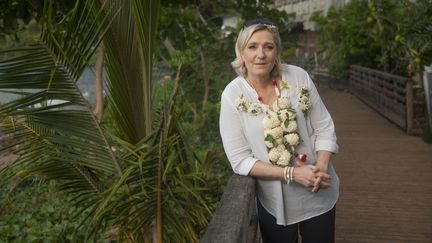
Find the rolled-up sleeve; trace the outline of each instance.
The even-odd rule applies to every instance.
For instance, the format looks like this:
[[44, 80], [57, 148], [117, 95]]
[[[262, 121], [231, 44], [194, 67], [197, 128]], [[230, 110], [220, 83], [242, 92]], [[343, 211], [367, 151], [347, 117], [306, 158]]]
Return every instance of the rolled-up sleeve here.
[[312, 107], [309, 114], [310, 116], [311, 126], [313, 130], [313, 134], [315, 137], [315, 151], [319, 151], [321, 150], [328, 151], [333, 153], [337, 153], [339, 148], [337, 142], [334, 123], [332, 119], [330, 114], [326, 108], [320, 97], [316, 88], [312, 81], [308, 75], [308, 79], [310, 88], [310, 98], [312, 103]]
[[244, 175], [248, 175], [253, 166], [257, 160], [253, 155], [250, 146], [247, 141], [242, 124], [239, 112], [238, 112], [233, 103], [229, 98], [227, 94], [224, 92], [221, 98], [221, 107], [219, 123], [220, 132], [223, 144], [224, 149], [233, 170], [237, 174]]

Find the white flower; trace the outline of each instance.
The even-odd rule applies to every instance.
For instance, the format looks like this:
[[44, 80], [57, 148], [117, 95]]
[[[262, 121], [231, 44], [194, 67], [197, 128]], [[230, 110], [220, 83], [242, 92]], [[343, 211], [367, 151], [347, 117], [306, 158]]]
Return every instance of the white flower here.
[[298, 89], [297, 87], [297, 91], [299, 102], [299, 107], [302, 111], [305, 117], [307, 116], [309, 108], [311, 108], [312, 105], [310, 99], [310, 92], [308, 88], [306, 87], [299, 87]]
[[280, 121], [277, 115], [278, 114], [273, 114], [272, 116], [271, 114], [271, 119], [273, 127], [281, 126], [280, 125]]
[[292, 146], [298, 145], [299, 143], [299, 137], [297, 133], [290, 133], [286, 135], [285, 134], [284, 138], [287, 143]]
[[280, 152], [278, 153], [283, 153], [286, 149], [284, 144], [280, 143], [282, 144], [277, 144], [279, 145], [275, 148]]
[[297, 87], [297, 91], [296, 89], [298, 96], [300, 96], [304, 95], [309, 96], [309, 89], [305, 86], [301, 86], [303, 87]]
[[248, 103], [245, 96], [242, 94], [240, 97], [235, 100], [235, 105], [238, 110], [243, 111], [247, 111], [248, 109]]
[[273, 128], [273, 125], [271, 120], [271, 116], [267, 115], [269, 116], [265, 116], [262, 121], [262, 126], [263, 124], [264, 129], [269, 129]]
[[250, 104], [248, 108], [247, 107], [247, 112], [255, 116], [261, 113], [262, 111], [262, 107], [256, 104]]
[[287, 109], [291, 106], [290, 102], [288, 98], [278, 98], [273, 104], [272, 109], [273, 107], [273, 111], [277, 112], [283, 110], [283, 109]]
[[283, 136], [283, 128], [279, 126], [280, 127], [276, 127], [272, 129], [271, 129], [270, 133], [272, 136], [272, 137], [276, 139], [284, 137]]
[[305, 111], [311, 107], [311, 103], [309, 99], [309, 97], [305, 96], [301, 96], [299, 102], [299, 106], [302, 111]]
[[291, 106], [290, 102], [288, 98], [279, 98], [277, 101], [277, 102], [279, 109], [287, 109]]
[[303, 103], [299, 103], [299, 107], [302, 111], [306, 111], [309, 107], [308, 104]]
[[290, 86], [288, 82], [286, 81], [281, 81], [280, 85], [281, 87], [282, 88], [288, 90], [290, 89]]
[[276, 144], [278, 144], [278, 145], [283, 143], [283, 137], [276, 139]]
[[278, 165], [283, 167], [288, 166], [291, 158], [291, 154], [286, 150], [284, 150], [281, 154], [279, 158], [276, 163]]
[[292, 120], [296, 119], [296, 113], [292, 111], [288, 111], [288, 119], [290, 120]]
[[[265, 137], [264, 141], [267, 147], [270, 148], [277, 147], [281, 145], [284, 146], [283, 143], [283, 131], [282, 133], [278, 130], [280, 130], [280, 126], [279, 128], [275, 130], [271, 129], [267, 129], [264, 131], [264, 135]], [[280, 136], [279, 138], [275, 138], [274, 136]]]
[[282, 127], [278, 126], [280, 127], [276, 127], [272, 129], [268, 129], [264, 130], [264, 137], [268, 137], [266, 136], [269, 135], [274, 139], [277, 139], [283, 137], [283, 131]]
[[264, 129], [270, 129], [276, 127], [280, 125], [280, 121], [277, 116], [273, 115], [268, 115], [263, 118], [262, 122]]
[[295, 120], [287, 121], [289, 120], [285, 121], [282, 125], [283, 128], [285, 132], [291, 133], [297, 130], [297, 122]]
[[284, 132], [286, 132], [286, 128], [288, 127], [290, 121], [288, 120], [283, 121], [285, 122], [281, 122], [281, 127], [283, 128]]
[[267, 140], [264, 141], [266, 146], [268, 147], [266, 148], [273, 148], [274, 147], [273, 143]]
[[[270, 161], [274, 164], [283, 167], [288, 166], [295, 150], [297, 145], [301, 143], [302, 141], [297, 133], [298, 127], [296, 120], [297, 112], [293, 109], [289, 97], [280, 97], [280, 92], [276, 87], [276, 93], [278, 98], [271, 107], [258, 103], [249, 103], [243, 94], [237, 99], [235, 101], [235, 106], [240, 111], [244, 111], [255, 116], [261, 113], [266, 113], [267, 115], [263, 117], [262, 123], [264, 130], [264, 142], [269, 151], [268, 153]], [[310, 99], [310, 90], [306, 87], [298, 87], [297, 89], [298, 107], [306, 117], [309, 109], [312, 105]], [[281, 81], [280, 86], [283, 89], [290, 89], [289, 83], [285, 81]]]
[[284, 110], [277, 111], [279, 112], [277, 113], [280, 121], [281, 121], [281, 123], [285, 122], [286, 119], [288, 119], [288, 110], [284, 109]]
[[279, 159], [281, 155], [278, 149], [274, 148], [272, 148], [271, 150], [270, 148], [269, 154], [269, 158], [270, 160], [275, 162]]
[[309, 102], [309, 98], [307, 96], [303, 95], [304, 96], [300, 96], [300, 98], [299, 102], [301, 103], [308, 104]]

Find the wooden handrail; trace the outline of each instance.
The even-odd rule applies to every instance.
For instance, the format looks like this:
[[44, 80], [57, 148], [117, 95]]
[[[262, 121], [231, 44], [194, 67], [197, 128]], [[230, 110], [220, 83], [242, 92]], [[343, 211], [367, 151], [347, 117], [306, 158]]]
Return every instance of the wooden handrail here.
[[260, 242], [261, 237], [258, 228], [258, 223], [256, 205], [255, 179], [249, 176], [233, 175], [227, 185], [218, 207], [203, 237], [200, 241], [202, 243], [247, 243]]
[[400, 127], [408, 134], [412, 134], [413, 122], [413, 100], [412, 81], [408, 78], [356, 65], [352, 65], [350, 69], [349, 88], [350, 92], [381, 114]]

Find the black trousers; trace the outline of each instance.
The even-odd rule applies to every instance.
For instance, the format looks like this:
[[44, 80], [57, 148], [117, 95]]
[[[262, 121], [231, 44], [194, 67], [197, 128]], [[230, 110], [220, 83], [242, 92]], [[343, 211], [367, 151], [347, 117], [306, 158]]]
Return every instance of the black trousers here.
[[302, 243], [334, 243], [335, 221], [335, 207], [329, 211], [323, 214], [301, 222], [294, 224], [285, 226], [276, 224], [276, 218], [266, 211], [259, 201], [257, 200], [258, 215], [260, 228], [262, 236], [263, 243], [297, 243], [299, 235], [300, 234]]

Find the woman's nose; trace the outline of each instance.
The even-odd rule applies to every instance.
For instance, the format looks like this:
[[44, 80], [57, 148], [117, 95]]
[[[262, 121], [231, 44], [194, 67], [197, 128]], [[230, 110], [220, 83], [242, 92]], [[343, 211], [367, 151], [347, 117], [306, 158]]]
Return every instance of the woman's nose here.
[[265, 53], [263, 48], [258, 48], [258, 51], [257, 56], [260, 58], [264, 58], [265, 57]]

